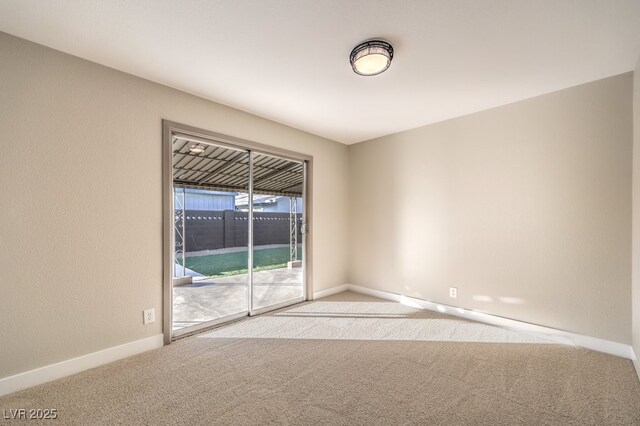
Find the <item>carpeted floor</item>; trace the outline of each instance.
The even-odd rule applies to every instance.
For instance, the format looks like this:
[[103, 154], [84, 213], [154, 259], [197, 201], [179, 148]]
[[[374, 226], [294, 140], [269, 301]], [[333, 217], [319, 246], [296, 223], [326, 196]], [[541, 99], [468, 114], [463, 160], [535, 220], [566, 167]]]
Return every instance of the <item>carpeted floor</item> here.
[[53, 382], [0, 398], [0, 409], [25, 408], [58, 408], [60, 424], [319, 424], [372, 425], [378, 424], [569, 425], [640, 425], [640, 383], [629, 360], [550, 342], [535, 337], [351, 293], [344, 293], [237, 323], [171, 345]]

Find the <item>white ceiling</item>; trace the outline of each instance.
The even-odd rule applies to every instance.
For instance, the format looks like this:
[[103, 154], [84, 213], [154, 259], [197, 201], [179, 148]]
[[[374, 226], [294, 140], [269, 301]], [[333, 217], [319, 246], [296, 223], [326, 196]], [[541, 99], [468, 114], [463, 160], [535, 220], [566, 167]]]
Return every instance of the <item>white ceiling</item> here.
[[[17, 36], [347, 144], [421, 126], [632, 70], [640, 54], [640, 0], [397, 0], [89, 0], [0, 0], [0, 30]], [[361, 77], [352, 72], [347, 58], [354, 45], [373, 37], [380, 37], [393, 43], [396, 55], [388, 72], [375, 77]]]

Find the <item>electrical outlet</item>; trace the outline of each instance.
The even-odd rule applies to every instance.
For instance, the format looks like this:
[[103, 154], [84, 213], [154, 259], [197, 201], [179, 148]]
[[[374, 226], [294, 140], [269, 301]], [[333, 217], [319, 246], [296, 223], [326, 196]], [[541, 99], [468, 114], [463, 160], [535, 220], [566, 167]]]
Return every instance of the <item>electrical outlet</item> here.
[[155, 312], [154, 308], [150, 308], [152, 309], [147, 309], [143, 311], [143, 324], [146, 325], [155, 322]]
[[457, 298], [457, 288], [455, 287], [450, 287], [449, 290], [449, 296], [452, 298]]

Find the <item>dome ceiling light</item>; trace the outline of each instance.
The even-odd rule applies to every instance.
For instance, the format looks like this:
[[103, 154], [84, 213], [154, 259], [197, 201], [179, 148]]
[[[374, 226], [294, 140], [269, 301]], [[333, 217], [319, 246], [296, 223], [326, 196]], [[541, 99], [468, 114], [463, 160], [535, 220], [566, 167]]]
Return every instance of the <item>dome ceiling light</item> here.
[[392, 46], [387, 42], [375, 39], [363, 42], [354, 48], [350, 55], [350, 63], [355, 73], [365, 76], [373, 76], [381, 73], [388, 69], [393, 58], [394, 51]]

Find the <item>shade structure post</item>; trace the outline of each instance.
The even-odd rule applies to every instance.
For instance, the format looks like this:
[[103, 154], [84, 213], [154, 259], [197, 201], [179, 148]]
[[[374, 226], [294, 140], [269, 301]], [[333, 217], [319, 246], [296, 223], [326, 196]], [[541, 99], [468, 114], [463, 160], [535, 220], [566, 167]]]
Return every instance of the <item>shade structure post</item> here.
[[297, 221], [297, 198], [293, 196], [289, 197], [290, 203], [290, 216], [289, 220], [290, 228], [290, 261], [293, 262], [297, 260], [298, 243], [297, 236], [298, 232]]

